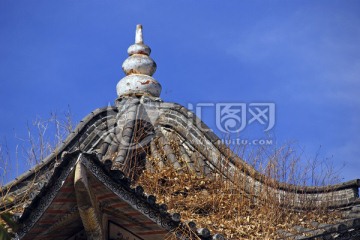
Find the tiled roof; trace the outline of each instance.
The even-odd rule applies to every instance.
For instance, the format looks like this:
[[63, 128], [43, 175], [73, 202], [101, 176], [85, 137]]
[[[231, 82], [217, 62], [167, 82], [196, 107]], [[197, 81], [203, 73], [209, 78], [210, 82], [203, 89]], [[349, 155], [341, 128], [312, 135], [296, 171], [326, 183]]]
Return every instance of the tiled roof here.
[[[136, 98], [122, 98], [117, 103], [116, 107], [110, 107], [97, 110], [93, 112], [82, 121], [76, 129], [65, 141], [63, 146], [37, 166], [3, 188], [9, 191], [8, 196], [12, 196], [15, 200], [7, 203], [3, 202], [3, 207], [9, 207], [27, 195], [28, 203], [36, 202], [40, 195], [40, 191], [48, 180], [53, 177], [61, 163], [62, 155], [66, 152], [78, 151], [95, 154], [100, 161], [113, 164], [113, 169], [120, 169], [125, 162], [139, 156], [145, 160], [146, 155], [138, 152], [135, 154], [131, 152], [131, 144], [135, 144], [133, 141], [134, 129], [140, 126], [136, 124], [151, 123], [146, 132], [146, 136], [142, 136], [142, 145], [149, 147], [154, 156], [159, 150], [152, 141], [156, 138], [170, 161], [172, 161], [175, 167], [180, 167], [182, 163], [178, 162], [167, 145], [173, 137], [179, 138], [182, 143], [183, 158], [197, 170], [205, 170], [209, 174], [219, 173], [224, 174], [231, 179], [230, 171], [222, 172], [217, 169], [219, 164], [225, 164], [224, 158], [232, 161], [226, 161], [226, 168], [241, 168], [250, 181], [257, 183], [252, 186], [259, 187], [264, 183], [262, 175], [254, 170], [226, 147], [221, 142], [212, 131], [187, 109], [177, 104], [161, 102], [148, 97]], [[341, 208], [349, 212], [349, 218], [344, 218], [344, 224], [351, 228], [358, 223], [359, 217], [356, 212], [351, 212], [351, 207], [359, 204], [358, 193], [359, 180], [355, 180], [347, 183], [319, 188], [311, 187], [300, 187], [283, 184], [275, 191], [279, 193], [294, 192], [312, 197], [319, 201], [328, 201], [328, 207], [336, 209]], [[318, 234], [319, 231], [308, 232], [308, 234]], [[295, 202], [293, 207], [300, 208], [299, 204]], [[194, 161], [201, 163], [194, 165]], [[118, 172], [120, 177], [123, 173]], [[30, 188], [32, 193], [27, 192]], [[25, 207], [25, 217], [27, 211]]]
[[[21, 239], [34, 239], [44, 230], [41, 224], [45, 224], [46, 214], [47, 211], [54, 215], [54, 210], [49, 210], [50, 206], [55, 202], [60, 202], [61, 200], [56, 198], [59, 192], [62, 199], [66, 198], [66, 202], [62, 202], [62, 206], [68, 204], [67, 209], [71, 213], [70, 209], [74, 209], [76, 200], [71, 201], [71, 196], [75, 197], [73, 192], [67, 190], [72, 186], [71, 176], [76, 164], [80, 164], [84, 165], [88, 172], [92, 174], [95, 178], [103, 184], [122, 200], [129, 204], [133, 209], [140, 212], [167, 231], [174, 232], [181, 239], [185, 232], [189, 234], [195, 234], [201, 239], [225, 239], [219, 234], [211, 235], [210, 231], [205, 228], [197, 228], [194, 222], [187, 223], [180, 221], [180, 213], [168, 213], [166, 204], [160, 204], [156, 203], [156, 197], [152, 195], [148, 195], [144, 193], [144, 189], [140, 186], [132, 187], [130, 185], [131, 180], [125, 176], [125, 174], [119, 170], [111, 170], [111, 166], [102, 163], [95, 154], [82, 153], [80, 150], [71, 153], [67, 153], [62, 157], [61, 161], [55, 168], [52, 176], [37, 195], [25, 209], [19, 220], [21, 228], [18, 234]], [[65, 210], [61, 209], [62, 216], [66, 218]], [[67, 180], [70, 176], [69, 184], [67, 184]], [[111, 198], [107, 196], [99, 199]], [[47, 236], [45, 233], [43, 236], [44, 240]], [[52, 214], [48, 219], [54, 218]], [[111, 209], [111, 204], [107, 203]], [[60, 229], [64, 233], [64, 229]], [[67, 192], [68, 196], [64, 194]], [[189, 231], [190, 228], [193, 232]], [[62, 192], [60, 191], [65, 188]]]

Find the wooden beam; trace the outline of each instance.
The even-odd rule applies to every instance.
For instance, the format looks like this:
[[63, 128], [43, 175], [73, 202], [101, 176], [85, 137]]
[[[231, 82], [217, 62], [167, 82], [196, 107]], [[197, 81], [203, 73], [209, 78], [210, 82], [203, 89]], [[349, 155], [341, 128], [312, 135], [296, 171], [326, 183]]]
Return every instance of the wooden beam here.
[[74, 183], [76, 198], [80, 216], [88, 239], [91, 240], [105, 240], [105, 237], [103, 229], [99, 211], [97, 210], [96, 199], [92, 193], [89, 187], [88, 179], [86, 169], [81, 162], [78, 162], [75, 169], [75, 174]]

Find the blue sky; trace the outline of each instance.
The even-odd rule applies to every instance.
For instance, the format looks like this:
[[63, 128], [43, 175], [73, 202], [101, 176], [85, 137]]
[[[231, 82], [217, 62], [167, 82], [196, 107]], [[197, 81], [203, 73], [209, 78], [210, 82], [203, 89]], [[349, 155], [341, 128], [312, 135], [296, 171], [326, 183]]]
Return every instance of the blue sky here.
[[[79, 121], [94, 109], [113, 103], [116, 98], [115, 86], [124, 75], [120, 66], [127, 56], [127, 47], [133, 43], [136, 24], [141, 23], [144, 27], [144, 40], [152, 49], [152, 57], [159, 67], [154, 76], [163, 86], [162, 99], [184, 105], [208, 102], [212, 103], [233, 102], [271, 102], [276, 104], [276, 125], [272, 132], [278, 144], [288, 141], [297, 141], [296, 145], [306, 158], [314, 157], [321, 145], [321, 157], [331, 159], [338, 168], [342, 166], [341, 177], [345, 180], [359, 178], [360, 160], [360, 96], [360, 1], [354, 1], [188, 1], [104, 1], [96, 0], [57, 1], [39, 0], [21, 1], [1, 0], [0, 8], [0, 138], [6, 139], [12, 156], [17, 142], [13, 135], [26, 136], [26, 124], [39, 117], [47, 118], [51, 112], [64, 112], [70, 106], [75, 121]], [[210, 113], [202, 118], [211, 128], [215, 128], [214, 117]], [[27, 166], [20, 166], [20, 171], [24, 171]]]

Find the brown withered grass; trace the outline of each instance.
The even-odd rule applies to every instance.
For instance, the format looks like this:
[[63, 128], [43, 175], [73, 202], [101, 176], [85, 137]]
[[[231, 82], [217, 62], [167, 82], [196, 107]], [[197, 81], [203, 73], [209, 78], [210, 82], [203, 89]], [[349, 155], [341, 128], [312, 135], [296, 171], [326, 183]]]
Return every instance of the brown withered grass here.
[[[175, 169], [171, 163], [166, 161], [166, 155], [160, 151], [161, 156], [157, 158], [149, 155], [147, 159], [150, 168], [146, 168], [136, 183], [143, 186], [146, 192], [156, 196], [158, 202], [167, 204], [169, 211], [175, 213], [180, 213], [183, 222], [196, 221], [197, 227], [208, 228], [213, 233], [221, 233], [228, 239], [277, 239], [281, 237], [276, 230], [283, 229], [291, 233], [294, 226], [312, 227], [308, 224], [312, 221], [327, 223], [331, 222], [338, 218], [338, 213], [330, 211], [325, 208], [320, 207], [314, 210], [304, 211], [291, 210], [280, 205], [278, 199], [269, 191], [264, 190], [261, 195], [255, 198], [251, 192], [245, 192], [242, 186], [246, 184], [239, 173], [236, 185], [231, 181], [220, 174], [213, 173], [210, 177], [187, 166], [181, 157], [178, 141], [173, 140], [170, 145], [176, 156], [178, 161], [184, 165], [181, 169]], [[263, 168], [263, 172], [269, 176], [273, 177], [278, 174], [284, 176], [279, 169], [285, 159], [278, 157], [268, 156], [272, 160], [267, 162], [267, 166]], [[287, 179], [291, 179], [292, 184], [296, 174], [304, 171], [300, 169], [294, 169], [298, 165], [290, 162], [291, 169], [286, 168], [287, 174]], [[298, 179], [298, 183], [302, 184], [306, 180]], [[159, 164], [161, 160], [165, 165]]]

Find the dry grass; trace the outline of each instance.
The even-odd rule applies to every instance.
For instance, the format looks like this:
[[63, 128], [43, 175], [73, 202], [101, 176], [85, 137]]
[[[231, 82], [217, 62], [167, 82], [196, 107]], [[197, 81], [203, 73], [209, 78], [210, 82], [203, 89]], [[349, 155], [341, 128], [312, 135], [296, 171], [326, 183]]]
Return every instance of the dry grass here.
[[[312, 227], [308, 223], [312, 221], [325, 222], [331, 222], [337, 218], [338, 214], [320, 207], [311, 211], [297, 211], [287, 209], [280, 205], [277, 197], [269, 190], [265, 188], [260, 197], [256, 197], [250, 192], [244, 190], [247, 183], [239, 173], [236, 178], [237, 185], [220, 174], [213, 173], [210, 177], [196, 171], [192, 168], [188, 167], [181, 157], [179, 149], [179, 144], [176, 140], [172, 140], [170, 145], [182, 167], [181, 169], [175, 169], [173, 165], [166, 161], [166, 155], [162, 151], [159, 158], [149, 155], [147, 159], [149, 167], [144, 171], [137, 183], [143, 186], [146, 192], [156, 195], [159, 202], [167, 204], [170, 212], [181, 213], [183, 221], [195, 221], [198, 227], [206, 227], [216, 233], [221, 233], [229, 239], [275, 239], [280, 237], [276, 231], [280, 229], [286, 229], [291, 233], [294, 226]], [[277, 179], [285, 179], [292, 183], [299, 183], [308, 182], [306, 174], [302, 178], [298, 178], [302, 172], [298, 167], [297, 161], [288, 162], [291, 154], [283, 147], [270, 157], [267, 152], [261, 151], [268, 159], [266, 167], [259, 162], [252, 164], [259, 166], [267, 176]], [[160, 162], [166, 163], [162, 167]], [[255, 161], [260, 161], [258, 156]]]
[[[68, 110], [59, 118], [56, 113], [51, 113], [49, 118], [45, 119], [38, 118], [31, 123], [27, 123], [27, 136], [15, 137], [19, 144], [15, 148], [15, 152], [14, 157], [11, 156], [9, 148], [6, 141], [2, 144], [0, 144], [0, 174], [1, 178], [0, 183], [0, 188], [12, 178], [14, 173], [19, 177], [19, 167], [20, 165], [32, 167], [37, 164], [51, 153], [62, 144], [62, 142], [73, 129], [73, 124], [70, 110]], [[11, 187], [4, 189], [0, 192], [0, 215], [8, 214], [12, 215], [23, 211], [24, 204], [28, 201], [30, 195], [33, 191], [38, 177], [34, 177], [28, 185], [25, 192], [19, 196], [15, 196], [9, 193]], [[11, 232], [11, 228], [4, 221], [1, 217], [0, 218], [0, 224]], [[16, 164], [9, 164], [12, 162]]]

